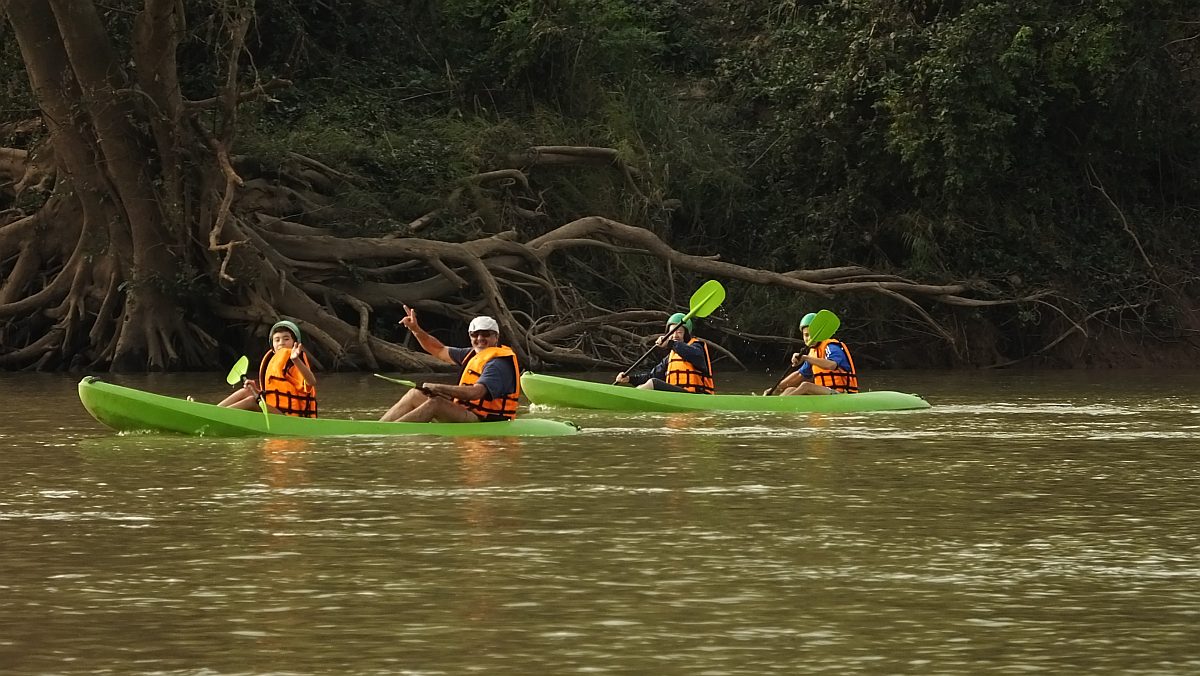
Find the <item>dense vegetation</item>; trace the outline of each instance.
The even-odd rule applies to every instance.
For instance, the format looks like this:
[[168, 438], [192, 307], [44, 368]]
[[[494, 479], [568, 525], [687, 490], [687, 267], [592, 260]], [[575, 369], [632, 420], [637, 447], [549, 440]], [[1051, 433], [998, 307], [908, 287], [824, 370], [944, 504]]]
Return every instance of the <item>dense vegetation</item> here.
[[[321, 225], [346, 236], [396, 233], [425, 218], [419, 236], [461, 242], [516, 227], [528, 238], [589, 215], [647, 228], [680, 251], [773, 271], [858, 267], [931, 285], [967, 282], [977, 298], [1036, 301], [967, 307], [870, 293], [839, 293], [828, 298], [734, 280], [723, 315], [728, 347], [747, 357], [763, 347], [748, 334], [792, 335], [797, 314], [820, 305], [836, 309], [870, 361], [915, 366], [963, 363], [997, 364], [1043, 351], [1065, 364], [1110, 363], [1105, 352], [1177, 344], [1195, 348], [1200, 178], [1200, 24], [1184, 0], [1101, 0], [1081, 5], [1020, 0], [989, 2], [618, 0], [328, 0], [256, 2], [240, 57], [239, 80], [246, 88], [278, 79], [292, 83], [242, 103], [232, 150], [264, 167], [279, 165], [295, 150], [351, 177]], [[589, 301], [612, 308], [678, 306], [695, 275], [670, 283], [658, 261], [601, 250], [576, 254], [562, 275]], [[211, 97], [227, 77], [225, 23], [246, 3], [210, 0], [188, 4], [178, 53], [180, 89], [190, 100]], [[608, 148], [634, 175], [583, 165], [528, 170], [538, 200], [490, 199], [464, 178], [513, 164], [512, 158], [531, 146]], [[10, 26], [0, 27], [0, 146], [36, 145], [39, 133], [21, 125], [38, 109]], [[99, 11], [114, 41], [129, 41], [139, 3], [111, 2]], [[199, 275], [172, 296], [181, 304], [224, 293], [217, 280]], [[25, 214], [47, 196], [0, 188], [0, 210]], [[392, 332], [395, 307], [376, 308], [371, 331]]]

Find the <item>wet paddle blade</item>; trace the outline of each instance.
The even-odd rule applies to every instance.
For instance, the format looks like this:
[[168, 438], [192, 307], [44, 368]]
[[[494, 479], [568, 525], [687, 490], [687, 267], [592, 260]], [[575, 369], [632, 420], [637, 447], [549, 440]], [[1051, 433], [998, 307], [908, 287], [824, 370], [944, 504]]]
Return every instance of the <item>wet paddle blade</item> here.
[[414, 381], [394, 378], [375, 373], [374, 376], [384, 380], [405, 386], [412, 388], [417, 388], [417, 385]]
[[263, 413], [266, 429], [269, 433], [270, 429], [270, 421], [268, 408], [264, 398], [260, 395], [258, 399], [259, 406]]
[[[716, 280], [710, 280], [701, 285], [692, 296], [689, 303], [689, 311], [680, 323], [669, 326], [664, 336], [668, 336], [676, 330], [678, 326], [694, 316], [699, 317], [707, 317], [720, 306], [725, 298], [726, 293], [724, 287]], [[656, 346], [653, 345], [648, 349], [631, 365], [622, 372], [628, 373], [653, 352]]]
[[229, 372], [226, 379], [228, 384], [233, 385], [237, 384], [246, 373], [248, 369], [248, 358], [243, 355], [235, 363]]

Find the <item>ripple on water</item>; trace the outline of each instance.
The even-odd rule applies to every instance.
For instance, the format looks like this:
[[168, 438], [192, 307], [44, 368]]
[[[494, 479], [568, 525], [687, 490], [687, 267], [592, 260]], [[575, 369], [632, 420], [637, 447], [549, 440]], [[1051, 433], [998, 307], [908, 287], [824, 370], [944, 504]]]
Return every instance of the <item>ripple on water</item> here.
[[1053, 673], [1196, 673], [1200, 666], [1195, 630], [1200, 604], [1195, 397], [1186, 389], [1124, 397], [1125, 386], [1066, 388], [1050, 377], [973, 375], [957, 390], [944, 389], [927, 412], [832, 415], [552, 413], [582, 423], [586, 434], [555, 439], [473, 440], [367, 438], [269, 444], [259, 440], [183, 440], [94, 434], [90, 443], [43, 425], [26, 439], [6, 426], [0, 472], [9, 481], [0, 501], [6, 548], [0, 563], [0, 645], [22, 673], [78, 673], [135, 668], [148, 673], [498, 673], [828, 674], [1030, 672]]

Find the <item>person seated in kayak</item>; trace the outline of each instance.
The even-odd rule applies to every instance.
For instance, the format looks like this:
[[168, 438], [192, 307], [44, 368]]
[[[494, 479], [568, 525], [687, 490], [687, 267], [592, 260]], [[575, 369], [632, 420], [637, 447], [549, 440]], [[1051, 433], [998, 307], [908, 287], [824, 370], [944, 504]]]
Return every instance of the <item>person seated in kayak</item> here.
[[[832, 337], [811, 346], [807, 353], [793, 353], [791, 360], [792, 367], [799, 367], [783, 379], [778, 386], [779, 395], [823, 395], [858, 392], [858, 378], [849, 349], [844, 343]], [[803, 340], [808, 346], [810, 325], [816, 317], [816, 313], [809, 313], [802, 318], [800, 325]], [[769, 390], [763, 394], [771, 394]]]
[[270, 412], [300, 417], [318, 418], [316, 379], [302, 344], [301, 331], [295, 322], [283, 320], [273, 324], [270, 334], [271, 349], [265, 354], [261, 362], [257, 380], [246, 378], [242, 387], [221, 401], [218, 406], [251, 410], [259, 407], [258, 401], [261, 397]]
[[658, 338], [656, 346], [671, 350], [651, 371], [639, 374], [618, 373], [615, 383], [634, 385], [641, 389], [708, 394], [713, 394], [715, 390], [711, 358], [705, 342], [692, 336], [693, 323], [690, 318], [684, 321], [684, 313], [676, 313], [668, 319], [667, 330], [674, 329], [671, 333]]
[[511, 348], [500, 344], [499, 325], [493, 317], [477, 316], [469, 324], [468, 331], [471, 347], [448, 347], [420, 327], [414, 310], [404, 305], [406, 316], [399, 321], [414, 335], [424, 351], [443, 361], [462, 368], [457, 385], [426, 382], [407, 392], [381, 417], [380, 421], [417, 422], [486, 422], [516, 419], [519, 396], [519, 366], [516, 354]]

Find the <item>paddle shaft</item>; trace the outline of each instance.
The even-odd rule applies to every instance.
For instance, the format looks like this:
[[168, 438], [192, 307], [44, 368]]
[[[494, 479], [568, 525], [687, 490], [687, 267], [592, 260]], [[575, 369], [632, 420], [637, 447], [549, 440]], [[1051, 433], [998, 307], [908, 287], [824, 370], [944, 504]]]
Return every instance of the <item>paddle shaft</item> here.
[[[268, 431], [270, 430], [269, 412], [269, 406], [266, 402], [263, 393], [256, 386], [255, 391], [255, 395], [260, 409], [263, 413], [266, 426]], [[245, 375], [241, 375], [241, 383], [244, 388], [247, 382], [251, 382], [254, 380]]]
[[[725, 290], [717, 280], [708, 280], [691, 297], [689, 303], [689, 312], [683, 316], [679, 322], [669, 325], [667, 330], [662, 337], [658, 340], [631, 365], [622, 372], [626, 375], [646, 358], [658, 345], [659, 340], [667, 338], [674, 334], [676, 330], [694, 316], [701, 317], [707, 317], [722, 303], [725, 297]], [[619, 381], [615, 380], [612, 384], [616, 385]]]
[[[791, 375], [792, 371], [790, 368], [767, 393], [768, 396], [773, 395], [782, 383]], [[812, 345], [806, 345], [803, 354], [807, 354], [812, 349]]]
[[398, 379], [375, 373], [373, 375], [381, 379], [417, 390], [429, 397], [438, 396], [445, 396], [428, 389], [410, 380]]
[[658, 347], [658, 341], [664, 338], [671, 336], [679, 327], [683, 325], [682, 321], [678, 323], [670, 326], [668, 330], [663, 336], [656, 340], [654, 344], [636, 360], [631, 366], [626, 369], [623, 373], [627, 374], [631, 371], [638, 365], [650, 354]]
[[[248, 357], [242, 356], [235, 364], [227, 376], [227, 382], [232, 385], [235, 381], [239, 383], [240, 387], [245, 387], [247, 382], [254, 381], [246, 375], [248, 368]], [[266, 430], [270, 432], [270, 422], [268, 406], [262, 393], [257, 387], [254, 387], [255, 397], [260, 409], [264, 415], [264, 422]]]
[[[827, 310], [820, 310], [809, 327], [810, 336], [802, 354], [806, 355], [815, 346], [831, 338], [840, 326], [840, 319], [834, 314]], [[768, 396], [773, 395], [784, 381], [791, 373], [790, 369], [767, 393]]]

